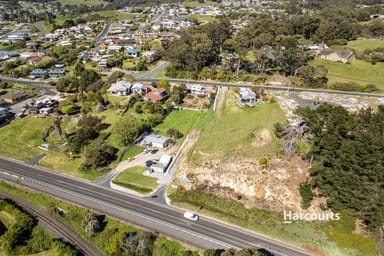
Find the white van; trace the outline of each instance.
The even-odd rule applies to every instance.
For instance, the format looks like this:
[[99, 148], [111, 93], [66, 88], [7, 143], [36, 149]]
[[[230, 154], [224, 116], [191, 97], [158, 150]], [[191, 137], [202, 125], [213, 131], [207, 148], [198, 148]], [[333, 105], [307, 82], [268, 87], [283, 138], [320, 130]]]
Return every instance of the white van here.
[[191, 220], [196, 221], [200, 218], [199, 217], [198, 215], [191, 212], [186, 211], [184, 214], [184, 217]]

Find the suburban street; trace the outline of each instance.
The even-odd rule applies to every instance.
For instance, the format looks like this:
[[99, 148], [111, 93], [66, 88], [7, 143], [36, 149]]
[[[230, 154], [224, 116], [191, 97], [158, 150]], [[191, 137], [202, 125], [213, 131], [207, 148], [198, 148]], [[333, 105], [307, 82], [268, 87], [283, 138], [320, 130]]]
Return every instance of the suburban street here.
[[246, 248], [253, 247], [266, 249], [279, 256], [291, 256], [312, 255], [303, 250], [284, 243], [280, 241], [237, 227], [202, 216], [200, 220], [195, 222], [188, 220], [183, 217], [183, 210], [149, 201], [132, 195], [122, 193], [75, 178], [62, 175], [50, 170], [44, 168], [32, 166], [19, 161], [3, 157], [0, 157], [0, 178], [14, 182], [23, 177], [23, 185], [68, 201], [93, 209], [97, 211], [136, 225], [204, 249], [213, 248]]

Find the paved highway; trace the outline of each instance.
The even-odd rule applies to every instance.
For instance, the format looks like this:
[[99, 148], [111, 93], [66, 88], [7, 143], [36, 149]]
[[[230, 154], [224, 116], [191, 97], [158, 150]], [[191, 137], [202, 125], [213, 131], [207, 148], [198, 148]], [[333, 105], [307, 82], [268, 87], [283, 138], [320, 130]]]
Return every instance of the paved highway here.
[[195, 222], [183, 218], [183, 211], [179, 209], [155, 203], [147, 200], [99, 186], [76, 178], [61, 175], [51, 170], [39, 167], [31, 166], [19, 161], [9, 159], [4, 157], [0, 157], [0, 179], [15, 181], [22, 176], [24, 178], [22, 182], [25, 186], [32, 188], [95, 210], [133, 224], [137, 225], [198, 247], [203, 249], [212, 248], [247, 248], [251, 247], [264, 248], [279, 256], [306, 256], [311, 254], [300, 249], [268, 237], [202, 216], [200, 220]]

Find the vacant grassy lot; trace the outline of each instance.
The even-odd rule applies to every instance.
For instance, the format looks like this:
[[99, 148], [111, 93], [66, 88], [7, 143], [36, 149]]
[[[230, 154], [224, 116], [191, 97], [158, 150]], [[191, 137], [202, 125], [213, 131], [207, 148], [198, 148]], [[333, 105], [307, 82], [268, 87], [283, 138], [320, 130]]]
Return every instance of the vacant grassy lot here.
[[[202, 130], [200, 138], [194, 150], [194, 160], [204, 155], [204, 159], [240, 155], [246, 157], [260, 155], [268, 156], [276, 154], [279, 149], [278, 140], [274, 134], [273, 124], [279, 122], [283, 122], [287, 119], [277, 103], [261, 103], [253, 108], [245, 107], [241, 106], [239, 102], [237, 90], [231, 89], [227, 94], [223, 105], [222, 110], [211, 116], [206, 123], [206, 125]], [[268, 130], [271, 139], [262, 145], [255, 145], [255, 139], [261, 130]]]
[[49, 127], [52, 123], [53, 119], [51, 118], [46, 118], [42, 119], [38, 118], [26, 117], [27, 118], [13, 120], [11, 123], [0, 128], [0, 142], [1, 140], [0, 154], [15, 158], [22, 160], [27, 160], [42, 153], [43, 152], [36, 147], [43, 143], [44, 129]]
[[105, 2], [101, 0], [62, 0], [60, 1], [63, 6], [66, 5], [87, 5], [91, 6], [94, 5], [105, 4]]
[[145, 170], [145, 167], [139, 166], [134, 166], [136, 167], [129, 168], [126, 170], [120, 173], [113, 181], [115, 184], [126, 187], [126, 188], [134, 190], [141, 193], [148, 193], [150, 192], [157, 187], [157, 179], [151, 177], [145, 176], [143, 174]]
[[194, 128], [198, 128], [201, 126], [201, 122], [206, 120], [209, 113], [203, 111], [203, 112], [194, 111], [188, 110], [181, 110], [179, 111], [175, 110], [168, 115], [163, 121], [162, 123], [158, 125], [155, 129], [158, 130], [161, 135], [168, 136], [166, 131], [170, 128], [175, 128], [181, 132], [185, 136]]
[[188, 7], [206, 6], [217, 6], [218, 4], [217, 2], [209, 1], [205, 1], [201, 3], [197, 1], [184, 1], [180, 3], [181, 6]]
[[348, 43], [348, 47], [354, 49], [358, 51], [363, 51], [366, 49], [384, 48], [384, 40], [353, 40], [355, 41], [351, 41]]
[[384, 88], [384, 83], [383, 79], [384, 75], [384, 63], [378, 63], [375, 65], [370, 64], [370, 63], [359, 60], [354, 60], [351, 64], [346, 64], [325, 60], [319, 59], [321, 58], [317, 58], [309, 63], [313, 66], [323, 65], [327, 67], [329, 73], [347, 77], [350, 78], [350, 81], [353, 81], [353, 79], [366, 80], [366, 83], [372, 82], [381, 83], [377, 85], [382, 91]]

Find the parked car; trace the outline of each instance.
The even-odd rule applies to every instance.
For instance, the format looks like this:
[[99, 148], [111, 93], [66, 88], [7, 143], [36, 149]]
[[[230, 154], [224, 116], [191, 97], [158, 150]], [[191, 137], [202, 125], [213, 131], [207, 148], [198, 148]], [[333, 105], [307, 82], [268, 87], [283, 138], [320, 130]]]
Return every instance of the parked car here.
[[191, 220], [196, 221], [200, 218], [199, 217], [197, 214], [190, 212], [186, 211], [184, 214], [184, 217]]

